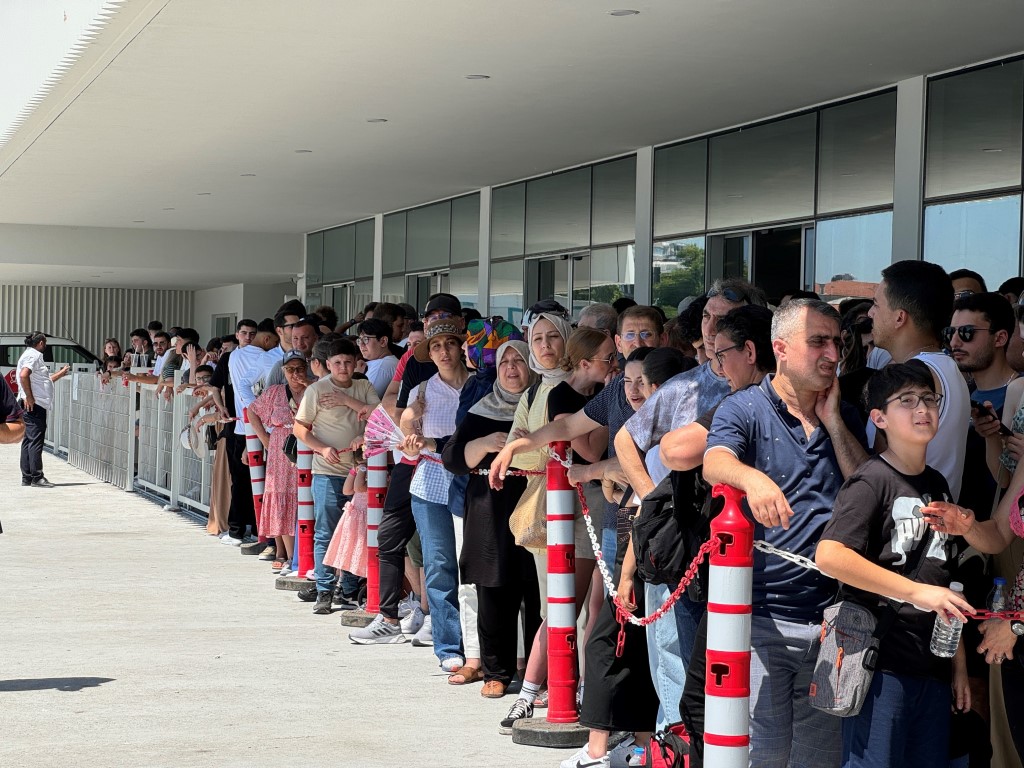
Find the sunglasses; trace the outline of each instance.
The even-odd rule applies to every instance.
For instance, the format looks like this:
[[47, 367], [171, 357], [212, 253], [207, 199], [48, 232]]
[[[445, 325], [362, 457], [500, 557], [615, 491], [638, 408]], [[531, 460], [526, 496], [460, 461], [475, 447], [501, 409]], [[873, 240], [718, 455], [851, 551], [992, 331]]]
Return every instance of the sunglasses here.
[[947, 327], [942, 330], [942, 337], [947, 346], [951, 341], [955, 333], [963, 342], [970, 343], [977, 332], [992, 332], [992, 328], [979, 328], [972, 325], [964, 325], [956, 327], [952, 326]]
[[361, 346], [364, 346], [370, 343], [371, 340], [375, 341], [379, 341], [379, 337], [374, 337], [361, 335], [356, 338], [356, 343]]
[[711, 298], [721, 296], [731, 302], [737, 303], [742, 302], [750, 304], [749, 297], [743, 292], [737, 291], [731, 288], [727, 287], [723, 289], [711, 289], [707, 292], [706, 297]]

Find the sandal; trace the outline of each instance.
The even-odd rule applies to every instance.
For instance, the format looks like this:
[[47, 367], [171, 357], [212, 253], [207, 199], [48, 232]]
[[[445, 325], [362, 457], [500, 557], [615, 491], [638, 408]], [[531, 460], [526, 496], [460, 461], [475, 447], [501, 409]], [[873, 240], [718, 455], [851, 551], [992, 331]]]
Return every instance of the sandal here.
[[533, 707], [537, 708], [546, 708], [548, 705], [548, 693], [547, 689], [543, 689], [537, 696], [534, 701]]
[[499, 680], [491, 680], [485, 682], [481, 690], [481, 696], [488, 698], [500, 698], [505, 695], [507, 686]]
[[284, 566], [285, 561], [281, 558], [276, 558], [272, 563], [272, 572], [279, 573]]
[[[448, 678], [449, 685], [465, 685], [477, 682], [483, 680], [483, 673], [479, 667], [468, 666], [464, 665], [452, 673]], [[462, 678], [458, 681], [454, 678]]]

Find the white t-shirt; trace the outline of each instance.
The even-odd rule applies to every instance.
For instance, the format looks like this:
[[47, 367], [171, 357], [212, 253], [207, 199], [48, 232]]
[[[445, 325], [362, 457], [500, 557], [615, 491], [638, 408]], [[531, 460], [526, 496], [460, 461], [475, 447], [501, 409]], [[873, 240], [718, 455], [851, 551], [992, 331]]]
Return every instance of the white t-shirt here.
[[161, 375], [163, 367], [170, 351], [170, 350], [156, 357], [153, 370], [153, 375], [159, 379]]
[[233, 388], [236, 410], [236, 415], [240, 420], [234, 424], [236, 434], [244, 434], [243, 412], [245, 408], [255, 400], [256, 396], [253, 389], [260, 371], [262, 363], [268, 353], [253, 343], [244, 347], [240, 347], [233, 351], [228, 359], [229, 371]]
[[393, 355], [386, 355], [388, 356], [373, 360], [367, 361], [367, 377], [373, 386], [379, 397], [383, 398], [387, 388], [392, 380], [398, 365], [398, 359]]
[[923, 362], [930, 368], [941, 385], [943, 397], [939, 411], [938, 431], [928, 445], [926, 457], [927, 464], [940, 472], [948, 482], [954, 501], [958, 500], [962, 485], [967, 435], [970, 422], [970, 393], [962, 374], [952, 358], [941, 352], [929, 352], [916, 355], [913, 359]]
[[50, 378], [50, 369], [44, 360], [43, 353], [29, 346], [18, 360], [16, 372], [19, 390], [19, 399], [24, 400], [26, 395], [23, 388], [20, 373], [23, 368], [30, 368], [30, 384], [35, 403], [48, 411], [52, 406], [54, 386]]

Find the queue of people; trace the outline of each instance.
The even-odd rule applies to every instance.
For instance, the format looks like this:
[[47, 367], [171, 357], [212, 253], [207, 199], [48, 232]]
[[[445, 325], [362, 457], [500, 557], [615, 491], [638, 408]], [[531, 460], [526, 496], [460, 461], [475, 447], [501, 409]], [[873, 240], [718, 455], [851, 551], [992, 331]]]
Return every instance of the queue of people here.
[[[340, 326], [330, 310], [288, 301], [269, 321], [241, 320], [234, 335], [203, 347], [192, 329], [138, 329], [127, 352], [112, 338], [104, 349], [113, 373], [155, 354], [152, 374], [127, 374], [166, 388], [178, 370], [196, 398], [191, 417], [219, 432], [208, 531], [230, 546], [264, 540], [271, 573], [292, 574], [298, 498], [292, 436], [313, 450], [314, 566], [298, 596], [319, 616], [365, 604], [367, 477], [365, 424], [378, 408], [397, 426], [378, 539], [380, 612], [368, 626], [347, 633], [358, 646], [406, 643], [429, 647], [451, 685], [475, 688], [486, 698], [510, 697], [510, 708], [496, 726], [503, 734], [547, 705], [545, 469], [551, 442], [571, 444], [570, 482], [583, 490], [574, 514], [576, 615], [584, 626], [577, 699], [590, 739], [562, 768], [633, 765], [654, 732], [682, 721], [690, 739], [689, 765], [703, 765], [707, 576], [701, 572], [663, 618], [644, 629], [619, 622], [620, 609], [642, 617], [665, 605], [721, 510], [709, 488], [720, 482], [742, 490], [759, 541], [805, 561], [758, 552], [754, 562], [750, 689], [751, 766], [989, 765], [991, 709], [1004, 709], [1018, 754], [1024, 752], [1024, 622], [995, 618], [975, 622], [997, 577], [1008, 577], [1008, 610], [1024, 611], [1024, 563], [1001, 575], [992, 557], [1024, 536], [1024, 355], [1024, 307], [967, 269], [950, 274], [929, 262], [903, 261], [884, 269], [873, 297], [832, 305], [801, 291], [770, 308], [762, 291], [741, 279], [721, 279], [682, 308], [669, 327], [662, 309], [630, 303], [588, 306], [577, 318], [552, 299], [528, 309], [520, 325], [478, 315], [447, 293], [433, 294], [420, 312], [407, 305], [376, 303]], [[858, 711], [841, 718], [822, 706], [813, 681], [828, 609], [841, 600], [862, 607], [878, 620], [877, 660]], [[53, 374], [37, 368], [29, 338], [24, 383], [26, 445]], [[266, 486], [258, 518], [251, 493], [243, 413], [266, 451]], [[929, 646], [935, 625], [965, 624], [953, 657], [936, 656]], [[655, 545], [681, 554], [669, 564], [642, 555]], [[44, 476], [34, 459], [22, 464], [28, 484]], [[988, 691], [992, 674], [1001, 678], [1001, 693]]]

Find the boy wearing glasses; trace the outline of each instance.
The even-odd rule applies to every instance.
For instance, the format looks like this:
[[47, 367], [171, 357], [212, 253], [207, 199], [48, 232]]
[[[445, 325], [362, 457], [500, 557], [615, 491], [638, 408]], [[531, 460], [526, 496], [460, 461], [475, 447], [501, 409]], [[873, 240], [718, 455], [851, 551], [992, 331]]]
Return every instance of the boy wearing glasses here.
[[356, 340], [360, 352], [367, 365], [366, 375], [379, 396], [383, 397], [393, 378], [398, 365], [398, 358], [391, 352], [390, 345], [392, 329], [384, 320], [374, 318], [361, 322]]
[[[859, 715], [842, 719], [842, 766], [930, 766], [948, 763], [951, 690], [958, 710], [971, 706], [963, 641], [953, 662], [933, 655], [928, 648], [935, 617], [963, 619], [974, 611], [963, 596], [949, 590], [953, 557], [948, 534], [940, 531], [930, 536], [922, 510], [929, 502], [949, 499], [949, 488], [943, 475], [926, 464], [927, 447], [937, 431], [942, 396], [935, 393], [931, 371], [919, 360], [883, 368], [868, 383], [865, 397], [872, 423], [887, 436], [887, 450], [863, 463], [844, 483], [816, 551], [816, 562], [822, 570], [842, 582], [841, 597], [865, 606], [880, 619], [887, 610], [885, 596], [902, 601], [893, 624], [880, 641], [876, 669], [868, 696]], [[915, 581], [906, 577], [915, 547], [926, 547]]]

